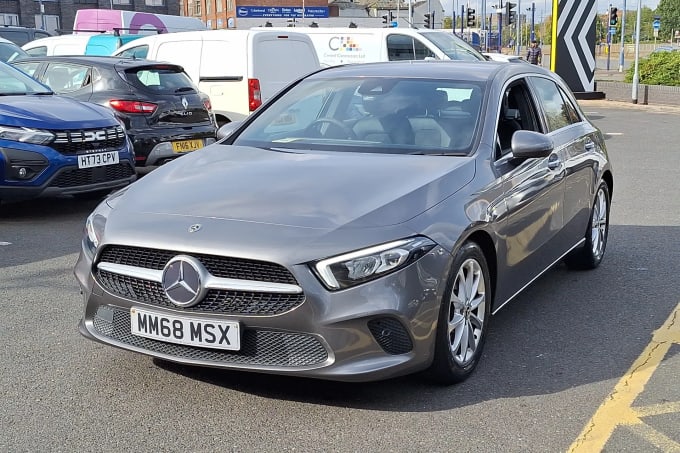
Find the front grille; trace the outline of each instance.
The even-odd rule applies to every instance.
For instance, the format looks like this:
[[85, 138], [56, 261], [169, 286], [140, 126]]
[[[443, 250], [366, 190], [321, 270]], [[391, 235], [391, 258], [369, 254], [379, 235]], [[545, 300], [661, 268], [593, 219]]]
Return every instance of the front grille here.
[[[273, 315], [286, 312], [300, 305], [304, 300], [304, 294], [287, 294], [256, 292], [216, 290], [209, 290], [205, 298], [197, 305], [183, 308], [184, 311], [197, 312], [215, 312], [233, 315]], [[160, 283], [134, 278], [105, 271], [98, 270], [97, 275], [99, 281], [106, 290], [121, 297], [146, 303], [171, 308], [179, 308], [168, 299]]]
[[399, 321], [393, 318], [379, 318], [368, 321], [368, 327], [374, 337], [383, 350], [390, 354], [403, 354], [411, 351], [413, 347], [411, 339], [407, 331]]
[[[189, 254], [201, 262], [211, 274], [218, 277], [227, 278], [252, 280], [275, 283], [297, 284], [296, 278], [284, 267], [274, 263], [236, 258], [202, 254]], [[105, 248], [102, 253], [100, 261], [158, 270], [162, 270], [170, 259], [179, 254], [188, 254], [183, 252], [113, 245]]]
[[328, 358], [327, 351], [316, 337], [306, 334], [243, 328], [240, 351], [227, 351], [168, 343], [133, 335], [130, 331], [130, 311], [112, 307], [100, 307], [94, 319], [94, 328], [102, 335], [125, 344], [146, 350], [152, 353], [161, 353], [181, 359], [203, 361], [218, 364], [247, 365], [269, 367], [306, 367], [323, 364]]
[[99, 167], [79, 169], [74, 168], [65, 170], [60, 173], [53, 179], [49, 185], [51, 187], [58, 187], [63, 188], [70, 187], [74, 187], [118, 180], [129, 178], [135, 174], [134, 168], [127, 162]]
[[55, 140], [51, 145], [55, 150], [65, 155], [73, 155], [85, 151], [96, 150], [97, 152], [115, 149], [120, 149], [125, 143], [125, 133], [121, 125], [108, 128], [100, 129], [86, 129], [59, 131], [52, 131], [55, 135]]
[[[292, 294], [223, 290], [209, 290], [205, 298], [196, 306], [179, 308], [168, 299], [160, 283], [104, 271], [97, 269], [96, 274], [98, 282], [109, 292], [120, 297], [159, 306], [194, 312], [212, 312], [232, 315], [271, 316], [290, 311], [303, 303], [305, 299], [304, 293]], [[243, 280], [298, 285], [296, 279], [286, 268], [275, 263], [203, 254], [189, 254], [200, 261], [213, 276]], [[114, 245], [110, 245], [103, 250], [99, 261], [156, 270], [162, 270], [170, 259], [180, 254], [188, 254], [183, 252]]]

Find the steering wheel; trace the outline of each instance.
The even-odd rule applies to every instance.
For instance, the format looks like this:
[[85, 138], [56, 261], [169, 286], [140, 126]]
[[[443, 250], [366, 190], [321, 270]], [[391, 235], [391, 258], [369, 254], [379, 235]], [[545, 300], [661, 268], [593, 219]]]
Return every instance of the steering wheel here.
[[[314, 121], [308, 125], [305, 129], [305, 133], [311, 134], [312, 133], [317, 133], [320, 137], [343, 138], [353, 139], [357, 139], [355, 132], [347, 125], [340, 121], [333, 118], [319, 118]], [[345, 135], [333, 137], [334, 134], [330, 134], [331, 127], [328, 128], [325, 133], [321, 133], [320, 126], [323, 124], [327, 124], [332, 125], [336, 127], [342, 131]]]

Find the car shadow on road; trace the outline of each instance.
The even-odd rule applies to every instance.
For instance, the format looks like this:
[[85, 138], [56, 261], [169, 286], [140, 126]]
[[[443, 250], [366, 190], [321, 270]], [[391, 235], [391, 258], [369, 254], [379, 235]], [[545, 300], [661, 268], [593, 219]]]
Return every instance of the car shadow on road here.
[[[603, 263], [597, 270], [588, 272], [571, 271], [561, 264], [548, 272], [493, 318], [483, 357], [471, 379], [453, 386], [440, 386], [417, 374], [379, 382], [348, 383], [184, 366], [157, 360], [157, 365], [171, 372], [214, 385], [267, 398], [372, 410], [418, 412], [438, 411], [477, 404], [489, 400], [558, 393], [575, 387], [611, 379], [618, 380], [649, 342], [655, 329], [659, 328], [680, 299], [680, 287], [672, 282], [677, 281], [676, 269], [680, 258], [680, 249], [669, 250], [667, 241], [680, 238], [680, 227], [611, 226], [607, 255]], [[658, 284], [659, 279], [670, 282], [666, 286]]]

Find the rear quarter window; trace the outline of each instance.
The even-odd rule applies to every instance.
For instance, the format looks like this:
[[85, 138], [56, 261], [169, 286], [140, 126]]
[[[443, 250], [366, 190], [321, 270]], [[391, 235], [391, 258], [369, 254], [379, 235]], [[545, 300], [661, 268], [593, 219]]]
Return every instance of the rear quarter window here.
[[136, 69], [129, 69], [125, 71], [126, 77], [129, 83], [136, 87], [157, 93], [162, 93], [166, 94], [170, 93], [198, 91], [189, 77], [177, 67], [168, 67], [160, 66], [158, 67], [147, 67]]

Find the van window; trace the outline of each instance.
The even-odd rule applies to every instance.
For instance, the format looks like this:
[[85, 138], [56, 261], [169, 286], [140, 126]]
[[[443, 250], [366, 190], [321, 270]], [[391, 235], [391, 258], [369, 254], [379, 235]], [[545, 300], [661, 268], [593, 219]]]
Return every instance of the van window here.
[[447, 33], [435, 31], [433, 32], [420, 32], [421, 36], [431, 42], [452, 60], [486, 61], [485, 57], [477, 51], [465, 41], [451, 33]]
[[118, 56], [126, 58], [146, 59], [148, 54], [149, 49], [149, 45], [142, 45], [140, 46], [133, 47], [119, 53]]
[[436, 57], [423, 43], [410, 36], [398, 34], [390, 34], [387, 38], [387, 44], [388, 58], [390, 61], [407, 60], [422, 60], [429, 57]]
[[46, 56], [47, 54], [47, 47], [45, 46], [38, 46], [40, 47], [36, 47], [29, 49], [25, 50], [28, 54], [28, 55], [37, 57]]

